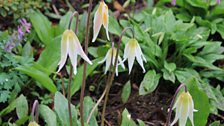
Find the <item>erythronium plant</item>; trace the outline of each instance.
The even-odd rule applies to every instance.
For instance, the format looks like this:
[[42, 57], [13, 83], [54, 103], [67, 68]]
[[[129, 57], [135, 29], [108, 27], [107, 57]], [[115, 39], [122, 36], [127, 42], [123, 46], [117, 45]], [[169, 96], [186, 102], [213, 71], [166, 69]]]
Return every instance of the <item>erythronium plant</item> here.
[[129, 73], [129, 75], [131, 71], [134, 63], [135, 57], [136, 57], [138, 63], [139, 63], [143, 70], [144, 73], [145, 71], [145, 67], [144, 69], [143, 61], [147, 62], [146, 61], [146, 60], [143, 54], [139, 44], [137, 40], [133, 38], [131, 40], [130, 38], [128, 42], [125, 46], [124, 53], [124, 61], [128, 59], [128, 63]]
[[[120, 46], [122, 38], [125, 32], [130, 29], [132, 30], [133, 37], [134, 39], [134, 32], [132, 28], [128, 27], [124, 29], [121, 34], [119, 38], [119, 40], [117, 44], [117, 48], [116, 53], [113, 53], [113, 50], [112, 53], [111, 59], [110, 62], [111, 60], [110, 71], [111, 71], [108, 76], [106, 84], [105, 91], [104, 90], [103, 94], [100, 99], [102, 99], [104, 96], [105, 94], [105, 98], [102, 112], [101, 119], [101, 126], [104, 126], [105, 114], [107, 102], [110, 89], [112, 85], [112, 81], [113, 82], [116, 69], [118, 63], [119, 55]], [[113, 54], [116, 54], [115, 58], [115, 62], [113, 66], [113, 62], [112, 62], [114, 57]], [[98, 100], [97, 105], [99, 102]]]
[[[73, 72], [75, 74], [77, 74], [77, 56], [78, 54], [86, 61], [90, 64], [92, 64], [92, 63], [87, 56], [84, 51], [83, 51], [79, 41], [76, 35], [76, 33], [78, 29], [78, 20], [79, 14], [76, 12], [74, 12], [70, 18], [70, 20], [69, 25], [67, 30], [63, 33], [61, 43], [61, 59], [59, 63], [59, 67], [58, 72], [62, 69], [65, 64], [67, 59], [67, 55], [69, 55], [71, 63], [70, 66], [69, 80], [68, 85], [68, 91], [67, 95], [68, 103], [69, 116], [70, 126], [72, 126], [72, 121], [71, 104], [71, 85]], [[76, 20], [75, 34], [71, 29], [71, 26], [72, 20], [75, 15], [76, 16]], [[73, 70], [74, 67], [74, 72]]]
[[[179, 126], [185, 126], [188, 118], [190, 119], [192, 126], [194, 126], [193, 115], [193, 113], [197, 111], [197, 110], [194, 109], [194, 103], [192, 97], [188, 91], [187, 92], [187, 88], [186, 85], [182, 84], [178, 87], [178, 88], [171, 103], [169, 113], [168, 115], [167, 126], [170, 126], [170, 121], [172, 110], [172, 109], [176, 109], [176, 113], [174, 121], [171, 124], [171, 126], [173, 126], [179, 119]], [[178, 97], [177, 95], [180, 91], [183, 86], [185, 88], [184, 92], [181, 92]], [[177, 97], [176, 103], [175, 100], [176, 98]], [[174, 105], [174, 101], [175, 103]]]
[[93, 37], [92, 42], [96, 42], [95, 41], [98, 35], [102, 25], [104, 26], [102, 27], [104, 27], [106, 31], [107, 39], [110, 40], [109, 37], [108, 29], [109, 19], [108, 11], [108, 7], [103, 0], [101, 0], [100, 4], [94, 16], [93, 29]]
[[[110, 64], [114, 66], [115, 64], [115, 59], [117, 54], [117, 49], [116, 48], [112, 46], [113, 47], [109, 49], [106, 55], [103, 60], [102, 60], [99, 62], [97, 63], [102, 63], [106, 62], [105, 75], [108, 70], [109, 70]], [[120, 65], [121, 65], [124, 70], [125, 68], [125, 67], [120, 56], [119, 55], [118, 53], [118, 60]], [[116, 76], [118, 76], [118, 63], [116, 63], [117, 64], [115, 70], [116, 68], [115, 73], [116, 71]]]

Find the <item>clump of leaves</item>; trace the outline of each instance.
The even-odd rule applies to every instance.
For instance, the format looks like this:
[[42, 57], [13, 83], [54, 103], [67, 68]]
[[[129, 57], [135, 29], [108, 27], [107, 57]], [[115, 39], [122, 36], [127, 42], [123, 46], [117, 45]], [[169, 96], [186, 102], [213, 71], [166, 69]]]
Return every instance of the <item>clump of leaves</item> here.
[[10, 99], [11, 96], [14, 95], [15, 95], [20, 92], [22, 86], [27, 82], [28, 78], [27, 76], [17, 71], [13, 70], [14, 67], [18, 66], [18, 62], [12, 54], [5, 52], [1, 50], [0, 55], [0, 90], [0, 102], [5, 102]]
[[29, 13], [31, 9], [38, 10], [38, 9], [42, 9], [46, 10], [50, 8], [50, 7], [49, 3], [47, 3], [42, 0], [1, 0], [0, 3], [0, 17], [4, 18], [8, 16], [13, 16], [14, 21], [15, 20], [18, 19], [22, 17], [26, 17]]

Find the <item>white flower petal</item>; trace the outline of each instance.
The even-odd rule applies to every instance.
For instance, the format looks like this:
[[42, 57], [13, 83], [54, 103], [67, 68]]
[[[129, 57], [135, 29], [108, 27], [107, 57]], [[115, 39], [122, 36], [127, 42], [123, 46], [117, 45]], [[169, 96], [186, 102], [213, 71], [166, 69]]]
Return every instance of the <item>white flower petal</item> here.
[[134, 65], [135, 55], [135, 50], [130, 50], [128, 58], [128, 62], [129, 72], [130, 75], [133, 65]]
[[106, 31], [107, 39], [110, 40], [109, 36], [108, 27], [109, 21], [108, 8], [106, 4], [104, 2], [103, 12], [102, 17], [103, 21], [102, 22], [104, 27]]
[[171, 124], [171, 126], [172, 126], [176, 123], [180, 116], [180, 109], [182, 105], [181, 105], [179, 101], [180, 97], [178, 97], [175, 104], [174, 103], [173, 109], [176, 108], [176, 112], [174, 120]]
[[142, 55], [141, 49], [138, 43], [137, 45], [135, 53], [136, 57], [136, 58], [138, 62], [142, 68], [143, 69], [143, 73], [145, 73], [145, 69], [143, 64]]
[[189, 118], [192, 124], [192, 126], [194, 126], [193, 114], [194, 110], [194, 103], [192, 99], [193, 98], [189, 98]]
[[76, 46], [75, 42], [73, 38], [68, 38], [70, 39], [68, 45], [69, 45], [68, 49], [69, 47], [69, 55], [74, 71], [75, 76], [77, 73], [77, 52], [75, 51], [77, 47]]
[[68, 38], [67, 40], [65, 36], [63, 33], [61, 44], [61, 57], [60, 61], [58, 65], [59, 65], [59, 68], [57, 72], [58, 72], [62, 69], [66, 62], [68, 53]]
[[118, 58], [119, 64], [117, 65], [121, 65], [124, 70], [125, 68], [125, 66], [123, 62], [122, 61], [121, 57], [119, 55]]
[[130, 49], [128, 42], [125, 46], [123, 58], [124, 58], [123, 63], [128, 57], [128, 56]]
[[109, 54], [107, 59], [106, 62], [105, 75], [106, 73], [109, 69], [111, 62], [111, 54]]
[[[187, 101], [181, 101], [182, 105], [182, 108], [180, 110], [179, 125], [180, 126], [185, 126], [187, 121], [189, 109], [188, 108], [188, 103], [184, 103]], [[184, 100], [186, 100], [185, 98]]]
[[117, 64], [115, 70], [116, 76], [118, 76], [118, 66]]
[[93, 37], [92, 42], [96, 42], [95, 41], [98, 35], [103, 22], [102, 21], [102, 16], [103, 8], [103, 4], [101, 1], [99, 7], [97, 10], [94, 16], [93, 31]]
[[92, 65], [92, 63], [86, 55], [82, 48], [82, 47], [76, 35], [74, 33], [74, 40], [73, 40], [75, 44], [77, 53], [87, 62], [91, 65]]

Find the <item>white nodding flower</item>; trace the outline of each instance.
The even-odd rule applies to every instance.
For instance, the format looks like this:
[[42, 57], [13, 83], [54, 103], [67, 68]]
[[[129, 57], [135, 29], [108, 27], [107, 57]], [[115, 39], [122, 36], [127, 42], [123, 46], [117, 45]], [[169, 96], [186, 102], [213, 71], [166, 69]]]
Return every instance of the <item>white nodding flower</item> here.
[[[106, 61], [105, 75], [106, 73], [109, 69], [111, 62], [111, 57], [112, 59], [112, 63], [113, 67], [115, 64], [115, 60], [117, 53], [117, 49], [115, 48], [110, 48], [107, 53], [103, 60], [97, 63], [101, 63], [100, 64], [105, 62]], [[118, 58], [119, 64], [123, 67], [121, 68], [125, 69], [125, 67], [120, 56], [118, 54]], [[115, 69], [117, 70], [115, 70], [116, 72], [116, 77], [118, 74], [118, 62]], [[113, 54], [113, 59], [112, 57]]]
[[76, 35], [73, 31], [68, 29], [69, 30], [64, 31], [63, 36], [62, 34], [61, 47], [61, 59], [59, 63], [59, 68], [57, 72], [58, 72], [62, 69], [66, 62], [67, 58], [67, 56], [69, 56], [74, 70], [74, 74], [77, 74], [77, 56], [78, 54], [86, 61], [90, 64], [92, 64], [92, 63], [86, 55], [82, 48], [78, 39]]
[[178, 97], [175, 104], [174, 105], [173, 109], [177, 108], [176, 109], [176, 113], [175, 118], [171, 125], [172, 126], [176, 123], [179, 118], [179, 126], [185, 126], [187, 121], [187, 118], [189, 118], [192, 124], [192, 126], [194, 126], [193, 116], [193, 112], [194, 112], [198, 111], [194, 109], [194, 103], [192, 97], [189, 92], [182, 92]]
[[136, 57], [138, 63], [139, 63], [143, 70], [144, 73], [145, 71], [145, 69], [143, 63], [143, 59], [146, 63], [146, 60], [143, 54], [139, 44], [137, 40], [135, 39], [129, 39], [128, 43], [125, 45], [124, 54], [124, 59], [123, 61], [127, 60], [128, 58], [129, 75], [131, 71], [134, 63], [135, 57]]
[[30, 126], [39, 126], [39, 124], [38, 124], [34, 121], [31, 122], [27, 125]]
[[99, 33], [101, 26], [103, 25], [106, 31], [107, 39], [110, 40], [109, 38], [108, 27], [109, 19], [108, 21], [109, 17], [108, 12], [108, 7], [105, 3], [104, 1], [101, 1], [99, 6], [96, 12], [94, 17], [93, 30], [93, 37], [92, 42], [96, 42], [95, 41]]

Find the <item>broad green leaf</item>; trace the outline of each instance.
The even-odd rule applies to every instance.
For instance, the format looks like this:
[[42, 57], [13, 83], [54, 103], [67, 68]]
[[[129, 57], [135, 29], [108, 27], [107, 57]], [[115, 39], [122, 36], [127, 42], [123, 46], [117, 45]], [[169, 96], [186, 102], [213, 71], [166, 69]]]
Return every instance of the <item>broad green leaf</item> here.
[[193, 65], [197, 66], [204, 67], [214, 70], [222, 70], [220, 68], [215, 66], [211, 63], [208, 62], [204, 59], [202, 57], [190, 55], [188, 54], [184, 54], [184, 56], [186, 56], [190, 61], [194, 63]]
[[[71, 87], [71, 94], [72, 94], [71, 96], [75, 94], [80, 88], [82, 84], [83, 73], [84, 65], [83, 65], [79, 67], [77, 71], [77, 73], [74, 77], [73, 75], [73, 83]], [[87, 69], [86, 74], [87, 78], [89, 74], [90, 75], [95, 69], [98, 65], [98, 63], [101, 59], [102, 61], [102, 58], [98, 58], [92, 61], [93, 64], [91, 65], [87, 64]]]
[[7, 107], [0, 111], [0, 117], [2, 117], [11, 112], [16, 108], [16, 104], [17, 104], [16, 100], [15, 100], [11, 102]]
[[40, 105], [39, 108], [40, 115], [46, 123], [47, 125], [48, 126], [57, 126], [57, 122], [56, 115], [54, 112], [54, 111], [51, 110], [48, 106], [44, 105]]
[[143, 80], [140, 85], [139, 92], [140, 95], [145, 95], [150, 93], [154, 91], [156, 88], [159, 82], [159, 80], [161, 76], [160, 74], [156, 74], [155, 70], [149, 70], [145, 75]]
[[24, 65], [25, 66], [20, 66], [15, 69], [21, 72], [26, 74], [34, 79], [38, 82], [44, 87], [50, 91], [51, 93], [55, 93], [57, 90], [57, 89], [53, 82], [49, 77], [48, 75], [32, 66]]
[[122, 97], [122, 102], [125, 103], [127, 102], [129, 97], [131, 93], [131, 85], [129, 80], [124, 86], [122, 90], [121, 99]]
[[186, 83], [186, 82], [190, 80], [188, 79], [195, 78], [200, 78], [200, 75], [197, 73], [198, 72], [193, 69], [184, 69], [182, 70], [176, 70], [175, 73], [176, 76], [178, 81], [181, 83]]
[[55, 71], [58, 65], [60, 58], [60, 51], [61, 53], [60, 49], [61, 43], [60, 45], [61, 37], [58, 37], [50, 41], [44, 50], [41, 54], [37, 62], [37, 63], [41, 65], [45, 68], [49, 70], [47, 71], [53, 72]]
[[[197, 126], [205, 126], [207, 122], [207, 119], [209, 115], [210, 111], [209, 110], [210, 106], [208, 97], [205, 92], [199, 89], [198, 87], [197, 80], [195, 78], [191, 78], [186, 84], [190, 93], [192, 96], [194, 103], [195, 109], [199, 111], [195, 112], [194, 113], [194, 125]], [[188, 121], [188, 125], [186, 126], [190, 126], [190, 121]]]
[[96, 47], [89, 47], [88, 50], [89, 53], [96, 58], [101, 57], [105, 57], [107, 52], [109, 48], [109, 46], [100, 46]]
[[[90, 113], [92, 109], [95, 104], [92, 100], [91, 97], [87, 96], [84, 98], [84, 120], [87, 121], [87, 117], [88, 118]], [[96, 119], [97, 113], [97, 109], [96, 109], [90, 120], [89, 125], [92, 126], [98, 126], [97, 120]]]
[[16, 112], [19, 119], [23, 119], [22, 118], [27, 116], [28, 114], [28, 103], [26, 97], [23, 96], [25, 95], [20, 95], [16, 100]]
[[22, 56], [25, 57], [33, 57], [33, 49], [30, 43], [28, 41], [24, 46], [22, 52]]
[[111, 33], [119, 36], [121, 34], [122, 30], [118, 22], [113, 16], [109, 16], [109, 32]]
[[209, 126], [224, 126], [220, 124], [220, 121], [216, 121], [212, 122]]
[[167, 70], [169, 71], [167, 72], [173, 72], [176, 68], [176, 64], [174, 63], [169, 63], [165, 62], [164, 64], [164, 68]]
[[121, 126], [137, 126], [133, 120], [132, 121], [131, 116], [126, 108], [125, 108], [122, 113], [122, 119]]
[[175, 83], [175, 76], [174, 72], [169, 72], [165, 69], [162, 69], [163, 73], [163, 77], [165, 80], [169, 80], [174, 83]]
[[216, 99], [213, 100], [215, 100], [214, 103], [216, 104], [212, 104], [220, 110], [224, 111], [224, 97], [221, 92], [220, 86], [215, 87], [217, 88], [213, 88], [214, 96], [215, 94]]
[[[54, 109], [56, 113], [58, 118], [61, 125], [59, 126], [70, 126], [68, 106], [68, 102], [66, 98], [59, 92], [57, 92], [55, 93], [54, 102]], [[77, 112], [75, 106], [71, 104], [71, 108], [72, 116], [73, 124], [74, 126], [78, 126], [79, 121], [78, 123]]]
[[142, 120], [138, 119], [137, 119], [139, 126], [146, 126], [144, 122]]
[[46, 18], [48, 17], [45, 17], [42, 13], [38, 12], [34, 12], [30, 13], [30, 19], [32, 23], [32, 25], [34, 28], [38, 36], [42, 42], [46, 45], [48, 45], [52, 40], [54, 36], [53, 30], [51, 26], [51, 22]]
[[30, 117], [31, 116], [25, 116], [21, 118], [17, 120], [16, 120], [15, 124], [18, 126], [22, 126], [23, 125], [27, 122]]

